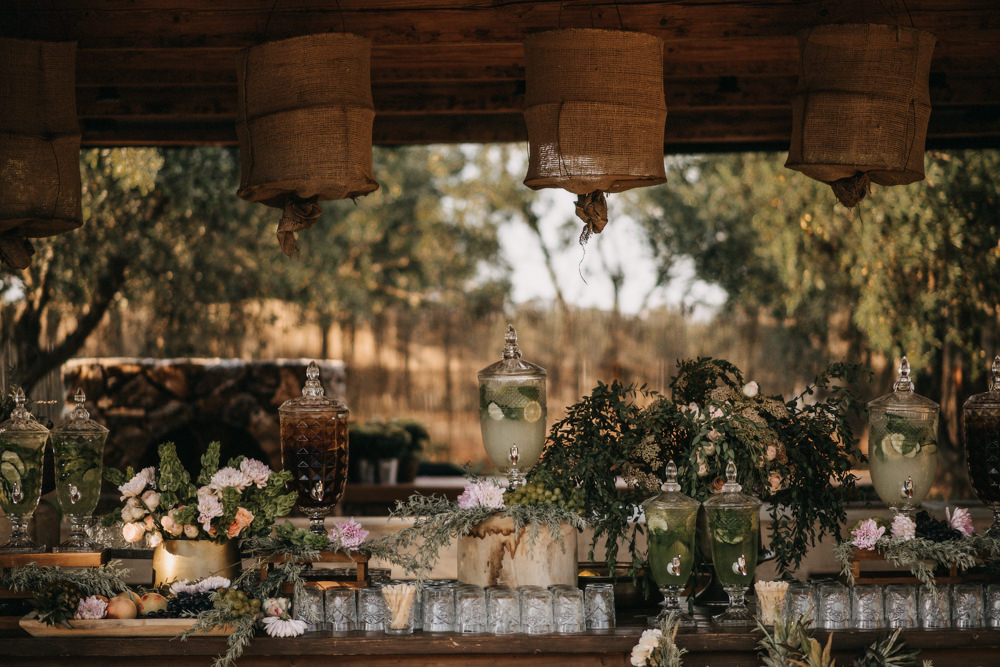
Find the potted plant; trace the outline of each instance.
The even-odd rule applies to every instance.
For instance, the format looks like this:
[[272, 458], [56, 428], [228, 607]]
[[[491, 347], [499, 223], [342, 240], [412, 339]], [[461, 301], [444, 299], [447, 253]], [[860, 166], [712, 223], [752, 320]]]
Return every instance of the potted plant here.
[[414, 438], [405, 422], [375, 419], [366, 423], [351, 427], [349, 436], [350, 448], [350, 458], [355, 462], [356, 480], [365, 483], [393, 484], [397, 482], [400, 463], [413, 455]]

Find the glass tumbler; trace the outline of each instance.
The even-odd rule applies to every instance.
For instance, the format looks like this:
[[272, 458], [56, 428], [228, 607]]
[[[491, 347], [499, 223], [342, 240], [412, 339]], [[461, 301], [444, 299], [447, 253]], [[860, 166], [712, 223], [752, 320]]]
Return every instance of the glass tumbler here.
[[989, 627], [996, 628], [1000, 628], [1000, 583], [992, 583], [987, 586], [985, 610], [986, 616], [986, 623]]
[[344, 632], [356, 629], [357, 621], [357, 597], [354, 589], [345, 587], [334, 587], [326, 589], [324, 596], [325, 617], [326, 629], [335, 632]]
[[452, 585], [426, 586], [422, 594], [423, 618], [423, 629], [427, 632], [453, 632], [455, 628], [455, 589]]
[[952, 615], [953, 627], [960, 628], [979, 628], [985, 626], [984, 617], [984, 600], [983, 587], [976, 583], [960, 583], [952, 585]]
[[817, 588], [817, 598], [818, 626], [824, 629], [843, 629], [848, 627], [850, 620], [850, 599], [847, 587], [837, 581], [821, 582]]
[[408, 582], [398, 582], [382, 585], [381, 590], [386, 606], [386, 614], [384, 627], [386, 634], [412, 634], [414, 629], [415, 613], [418, 603], [418, 589], [415, 584]]
[[611, 583], [592, 583], [585, 586], [584, 597], [586, 626], [588, 630], [605, 631], [615, 628], [615, 607], [613, 587]]
[[799, 618], [806, 622], [816, 623], [816, 605], [815, 596], [816, 592], [813, 585], [808, 582], [796, 582], [791, 582], [786, 594], [786, 605], [785, 609], [786, 619], [790, 621]]
[[499, 635], [513, 634], [521, 631], [520, 606], [517, 592], [507, 587], [499, 586], [488, 588], [486, 592], [487, 610], [487, 624], [489, 632]]
[[881, 587], [873, 584], [869, 585], [855, 585], [851, 591], [853, 627], [861, 629], [876, 629], [884, 626], [884, 610], [883, 595]]
[[884, 587], [884, 606], [886, 618], [886, 623], [889, 628], [918, 628], [918, 587], [911, 584], [889, 584]]
[[456, 598], [456, 624], [455, 631], [468, 634], [485, 633], [487, 626], [486, 595], [484, 589], [477, 586], [464, 584], [457, 587], [455, 592]]
[[551, 632], [552, 620], [552, 592], [546, 588], [538, 586], [523, 586], [518, 589], [520, 600], [520, 608], [522, 628], [526, 634], [547, 634]]
[[553, 602], [553, 614], [554, 632], [562, 634], [573, 634], [583, 632], [585, 628], [584, 613], [584, 598], [582, 590], [574, 586], [556, 586], [552, 588]]
[[924, 587], [920, 587], [918, 598], [918, 610], [921, 628], [947, 628], [950, 624], [950, 599], [948, 587], [939, 586], [934, 590]]
[[367, 586], [358, 590], [358, 629], [367, 632], [383, 632], [386, 615], [385, 603], [380, 586]]
[[307, 630], [312, 631], [322, 630], [324, 621], [324, 593], [322, 589], [307, 586], [303, 588], [301, 594], [295, 594], [293, 604], [294, 618], [307, 622]]

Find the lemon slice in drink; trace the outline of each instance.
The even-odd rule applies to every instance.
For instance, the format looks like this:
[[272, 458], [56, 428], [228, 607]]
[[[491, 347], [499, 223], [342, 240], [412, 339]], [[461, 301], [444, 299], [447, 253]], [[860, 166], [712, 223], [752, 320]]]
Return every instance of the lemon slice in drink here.
[[538, 401], [531, 401], [525, 405], [523, 411], [524, 421], [531, 423], [535, 422], [541, 417], [542, 413], [541, 407]]

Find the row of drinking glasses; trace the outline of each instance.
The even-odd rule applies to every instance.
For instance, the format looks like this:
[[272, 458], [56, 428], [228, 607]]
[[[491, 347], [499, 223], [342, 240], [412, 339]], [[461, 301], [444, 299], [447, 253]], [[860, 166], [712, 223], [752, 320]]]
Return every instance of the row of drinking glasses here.
[[794, 583], [789, 586], [785, 601], [785, 618], [811, 617], [816, 627], [827, 629], [857, 628], [861, 629], [892, 628], [955, 628], [1000, 627], [1000, 584], [959, 583], [950, 585], [940, 585], [934, 590], [916, 584], [856, 585], [850, 588], [836, 581], [822, 581], [813, 583]]
[[395, 581], [361, 588], [337, 587], [323, 589], [307, 587], [294, 601], [294, 616], [309, 623], [308, 630], [383, 632], [406, 635], [416, 629], [436, 633], [545, 634], [554, 633], [567, 634], [610, 630], [615, 627], [614, 595], [612, 585], [607, 583], [588, 584], [585, 589], [567, 585], [555, 585], [550, 587], [524, 586], [513, 589], [505, 586], [481, 587], [451, 581], [426, 583], [421, 588], [412, 582]]

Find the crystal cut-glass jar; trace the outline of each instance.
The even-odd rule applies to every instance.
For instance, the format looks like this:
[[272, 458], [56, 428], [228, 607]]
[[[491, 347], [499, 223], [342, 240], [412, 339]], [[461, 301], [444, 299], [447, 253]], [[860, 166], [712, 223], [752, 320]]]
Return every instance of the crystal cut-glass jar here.
[[109, 432], [107, 428], [93, 420], [85, 407], [86, 396], [79, 388], [74, 396], [75, 407], [69, 418], [54, 428], [51, 433], [54, 459], [56, 490], [60, 508], [70, 521], [70, 534], [67, 540], [57, 547], [55, 551], [95, 551], [101, 548], [87, 534], [88, 524], [100, 498], [103, 470], [103, 460], [104, 448]]
[[979, 498], [983, 503], [992, 507], [994, 514], [994, 521], [986, 533], [991, 536], [1000, 537], [1000, 356], [996, 356], [992, 362], [991, 375], [987, 391], [970, 396], [963, 406], [962, 419], [968, 469], [970, 481]]
[[506, 471], [511, 488], [524, 485], [524, 475], [539, 459], [544, 444], [546, 429], [546, 370], [522, 359], [514, 326], [508, 325], [505, 337], [505, 345], [501, 360], [478, 372], [480, 419], [483, 442], [488, 456], [497, 469]]
[[45, 547], [34, 542], [28, 534], [28, 526], [40, 499], [45, 444], [49, 437], [49, 430], [35, 420], [25, 406], [26, 398], [22, 388], [17, 388], [14, 397], [14, 408], [9, 419], [0, 424], [0, 503], [11, 524], [10, 540], [0, 548], [1, 552], [30, 553], [45, 552]]
[[698, 510], [701, 503], [682, 493], [677, 478], [677, 468], [673, 461], [669, 461], [666, 467], [666, 480], [662, 485], [660, 493], [643, 502], [648, 542], [648, 558], [650, 571], [663, 597], [660, 614], [655, 618], [654, 627], [659, 627], [662, 621], [673, 612], [682, 623], [691, 624], [695, 620], [681, 609], [678, 598], [687, 584], [693, 565]]
[[348, 476], [348, 426], [349, 410], [341, 400], [326, 396], [320, 380], [319, 366], [311, 361], [306, 372], [306, 380], [301, 396], [285, 401], [279, 408], [281, 454], [283, 468], [293, 473], [292, 484], [297, 493], [296, 507], [309, 518], [311, 532], [325, 535], [324, 519], [334, 508], [343, 494]]
[[703, 504], [708, 524], [712, 559], [716, 577], [729, 597], [729, 605], [725, 611], [712, 618], [714, 622], [727, 625], [753, 625], [756, 620], [745, 604], [745, 594], [753, 579], [758, 557], [759, 533], [759, 513], [762, 501], [755, 497], [742, 493], [742, 487], [737, 481], [737, 469], [734, 461], [729, 461], [725, 469], [726, 481], [720, 492], [705, 500]]
[[868, 404], [869, 420], [869, 460], [872, 483], [880, 498], [896, 513], [912, 515], [930, 490], [936, 472], [939, 410], [938, 404], [914, 391], [908, 362], [905, 355], [900, 362], [898, 378], [891, 392], [873, 400]]

